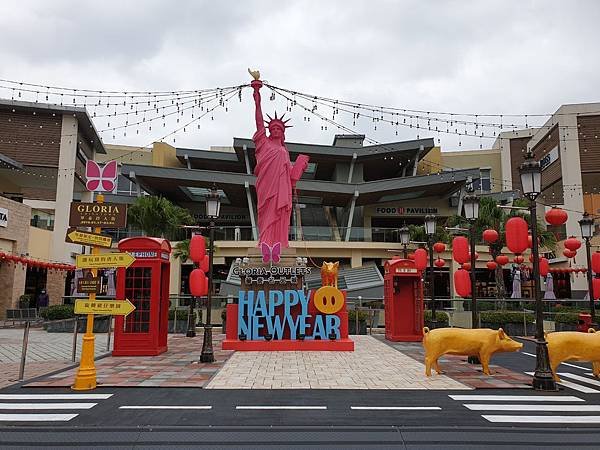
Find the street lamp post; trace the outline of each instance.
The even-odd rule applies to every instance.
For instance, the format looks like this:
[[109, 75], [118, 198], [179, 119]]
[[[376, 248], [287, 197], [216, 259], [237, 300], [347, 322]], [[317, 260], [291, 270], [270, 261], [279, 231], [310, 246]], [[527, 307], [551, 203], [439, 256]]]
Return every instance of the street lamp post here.
[[428, 242], [429, 258], [430, 262], [429, 287], [431, 302], [431, 311], [432, 315], [431, 320], [431, 329], [435, 329], [437, 326], [435, 297], [434, 286], [435, 281], [434, 278], [434, 263], [433, 242], [436, 229], [436, 215], [426, 215], [424, 224], [426, 233], [428, 237]]
[[408, 226], [407, 227], [405, 223], [404, 226], [399, 229], [399, 233], [400, 241], [403, 246], [404, 250], [404, 258], [405, 260], [408, 256], [407, 247], [410, 241], [410, 232]]
[[[479, 198], [474, 195], [470, 195], [464, 197], [463, 202], [465, 218], [469, 221], [470, 262], [471, 266], [470, 276], [471, 282], [471, 299], [472, 327], [473, 329], [478, 328], [478, 314], [476, 291], [476, 279], [475, 272], [476, 266], [475, 235], [476, 221], [479, 217]], [[479, 364], [480, 362], [477, 356], [468, 356], [468, 362], [474, 364]]]
[[591, 245], [590, 241], [593, 236], [594, 226], [594, 221], [586, 211], [579, 222], [583, 239], [584, 238], [586, 245], [587, 267], [588, 294], [589, 298], [591, 320], [592, 324], [596, 324], [595, 317], [595, 309], [593, 287], [593, 279], [591, 257]]
[[532, 245], [533, 267], [534, 294], [536, 309], [536, 367], [533, 379], [533, 387], [535, 390], [550, 391], [556, 391], [557, 387], [550, 367], [548, 349], [544, 334], [543, 321], [543, 306], [540, 285], [539, 258], [539, 249], [537, 233], [537, 222], [536, 199], [541, 192], [541, 164], [533, 159], [533, 154], [529, 151], [526, 156], [525, 161], [520, 165], [519, 170], [523, 194], [529, 199], [529, 207], [531, 227]]
[[217, 189], [214, 185], [206, 199], [206, 212], [210, 220], [209, 227], [209, 273], [207, 299], [207, 317], [204, 324], [204, 331], [203, 344], [200, 359], [201, 362], [215, 362], [212, 341], [211, 308], [212, 302], [213, 280], [214, 237], [215, 219], [218, 218], [220, 209], [220, 197]]

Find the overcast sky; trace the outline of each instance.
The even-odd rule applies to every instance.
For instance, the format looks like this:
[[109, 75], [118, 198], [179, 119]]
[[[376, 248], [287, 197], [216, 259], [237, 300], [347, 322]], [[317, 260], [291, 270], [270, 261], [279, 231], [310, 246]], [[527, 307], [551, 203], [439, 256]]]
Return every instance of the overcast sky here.
[[[250, 80], [246, 67], [259, 68], [264, 78], [275, 85], [324, 96], [401, 108], [478, 113], [551, 113], [564, 103], [599, 101], [600, 53], [600, 1], [373, 1], [184, 1], [111, 1], [20, 0], [0, 2], [1, 55], [0, 78], [80, 88], [127, 90], [165, 90], [198, 89], [241, 84]], [[176, 146], [207, 148], [212, 145], [231, 145], [233, 136], [248, 137], [253, 133], [252, 99], [249, 91], [244, 91], [242, 101], [231, 101], [228, 113], [215, 111], [214, 120], [203, 120], [200, 128], [176, 134]], [[295, 127], [287, 131], [287, 141], [329, 144], [337, 130], [322, 131], [319, 121], [304, 122], [301, 110], [291, 113]], [[381, 142], [416, 138], [415, 130], [402, 128], [397, 137], [390, 128], [380, 127], [377, 132], [367, 120], [355, 129]], [[115, 135], [116, 143], [144, 145], [176, 126], [174, 122], [139, 134]], [[265, 112], [285, 110], [285, 104], [277, 100], [270, 102], [266, 91], [263, 99]], [[439, 134], [443, 150], [458, 150], [457, 137]], [[479, 138], [462, 143], [461, 148], [479, 148]], [[104, 142], [113, 143], [112, 133], [103, 133]], [[492, 140], [483, 140], [483, 148], [491, 146]], [[438, 139], [437, 134], [420, 133], [420, 137], [432, 136]]]

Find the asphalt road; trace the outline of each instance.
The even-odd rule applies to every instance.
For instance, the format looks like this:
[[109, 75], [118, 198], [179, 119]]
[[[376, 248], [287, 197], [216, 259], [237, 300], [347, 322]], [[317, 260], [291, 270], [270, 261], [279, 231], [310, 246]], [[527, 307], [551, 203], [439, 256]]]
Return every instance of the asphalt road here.
[[[570, 385], [554, 393], [542, 393], [524, 389], [454, 391], [392, 390], [211, 390], [180, 388], [99, 388], [89, 393], [76, 393], [67, 389], [22, 388], [17, 385], [0, 391], [0, 448], [56, 448], [79, 447], [114, 448], [300, 448], [397, 448], [420, 449], [539, 448], [600, 448], [600, 381], [589, 376], [591, 365], [583, 363], [574, 363], [559, 369], [570, 376], [562, 379]], [[523, 372], [532, 372], [535, 366], [534, 345], [526, 341], [523, 353], [497, 355], [492, 362]]]

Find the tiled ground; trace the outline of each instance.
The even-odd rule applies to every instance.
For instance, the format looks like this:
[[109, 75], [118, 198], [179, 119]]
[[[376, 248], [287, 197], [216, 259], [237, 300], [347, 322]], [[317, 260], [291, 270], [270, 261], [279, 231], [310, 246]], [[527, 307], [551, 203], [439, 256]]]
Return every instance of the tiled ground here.
[[[201, 331], [196, 338], [188, 338], [183, 335], [169, 335], [168, 345], [169, 350], [161, 355], [150, 357], [114, 357], [110, 356], [96, 361], [97, 380], [99, 385], [110, 387], [203, 387], [208, 381], [223, 365], [233, 352], [221, 350], [221, 345], [224, 335], [216, 333], [213, 337], [213, 346], [216, 361], [212, 364], [198, 363], [203, 341]], [[30, 383], [26, 386], [49, 387], [67, 387], [72, 385], [76, 369], [72, 369], [62, 373], [51, 376], [41, 381]]]
[[[34, 378], [62, 369], [67, 368], [73, 364], [69, 361], [45, 361], [41, 362], [28, 362], [25, 367], [24, 378], [26, 380]], [[19, 370], [19, 363], [0, 363], [0, 389], [11, 385], [17, 383], [17, 381]]]
[[236, 352], [207, 385], [206, 389], [272, 389], [293, 388], [316, 389], [469, 389], [469, 387], [445, 376], [425, 378], [423, 364], [383, 343], [371, 336], [351, 336], [355, 343], [355, 352]]
[[[493, 364], [493, 357], [490, 365], [491, 377], [482, 373], [481, 365], [468, 364], [466, 356], [446, 355], [439, 359], [440, 366], [445, 375], [455, 380], [473, 388], [526, 388], [531, 389], [531, 377]], [[417, 361], [424, 362], [424, 350], [421, 343], [392, 342], [384, 341], [383, 335], [377, 335], [377, 338], [383, 341], [388, 345]], [[432, 378], [438, 377], [432, 369]]]

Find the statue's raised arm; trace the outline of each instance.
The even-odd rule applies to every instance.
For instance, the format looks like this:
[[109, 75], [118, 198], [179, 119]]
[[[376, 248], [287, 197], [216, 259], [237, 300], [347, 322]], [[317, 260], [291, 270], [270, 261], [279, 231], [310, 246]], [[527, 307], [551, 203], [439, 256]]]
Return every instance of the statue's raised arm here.
[[261, 107], [261, 97], [259, 91], [263, 84], [259, 78], [260, 76], [260, 72], [256, 70], [252, 72], [249, 68], [248, 71], [254, 79], [251, 83], [251, 85], [254, 91], [253, 96], [255, 103], [255, 114], [256, 128], [257, 132], [263, 130], [264, 130], [264, 120]]

